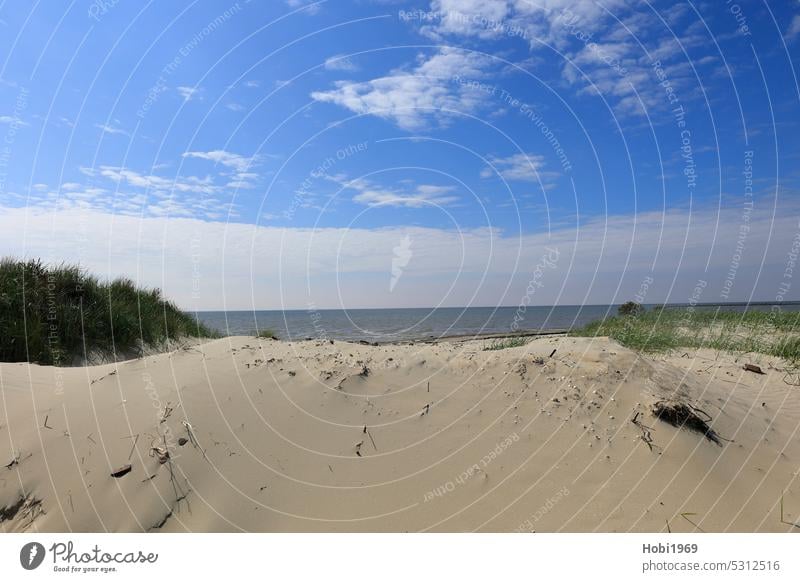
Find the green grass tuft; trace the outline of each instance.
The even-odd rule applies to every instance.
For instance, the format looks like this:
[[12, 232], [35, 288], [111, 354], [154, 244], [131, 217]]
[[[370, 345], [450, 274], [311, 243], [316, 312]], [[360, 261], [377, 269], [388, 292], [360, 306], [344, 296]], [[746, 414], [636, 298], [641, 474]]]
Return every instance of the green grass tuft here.
[[260, 330], [257, 336], [258, 337], [262, 339], [272, 339], [277, 340], [278, 338], [277, 334], [271, 329], [263, 329], [265, 330]]
[[705, 348], [734, 353], [759, 353], [781, 357], [792, 362], [800, 362], [800, 312], [751, 310], [746, 312], [725, 311], [712, 308], [694, 308], [664, 307], [658, 310], [641, 313], [634, 317], [627, 316], [613, 317], [591, 323], [569, 333], [573, 336], [608, 336], [633, 349], [645, 352], [667, 352], [680, 348]]
[[54, 365], [71, 365], [76, 358], [86, 359], [88, 355], [99, 353], [105, 355], [140, 353], [144, 347], [156, 347], [168, 341], [188, 337], [219, 337], [216, 333], [163, 297], [159, 289], [138, 289], [130, 279], [119, 279], [106, 284], [74, 265], [46, 266], [39, 260], [22, 261], [7, 258], [0, 261], [0, 362], [29, 362]]
[[519, 347], [527, 344], [526, 338], [518, 337], [516, 338], [506, 338], [492, 341], [489, 345], [484, 347], [484, 351], [499, 350], [510, 348]]

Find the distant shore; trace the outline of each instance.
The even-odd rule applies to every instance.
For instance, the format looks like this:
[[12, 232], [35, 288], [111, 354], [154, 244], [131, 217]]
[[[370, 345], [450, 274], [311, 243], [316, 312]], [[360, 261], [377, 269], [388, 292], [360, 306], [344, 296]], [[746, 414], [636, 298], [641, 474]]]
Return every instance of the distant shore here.
[[[617, 315], [619, 305], [597, 305], [561, 306], [497, 307], [442, 308], [436, 309], [408, 308], [386, 309], [254, 311], [213, 311], [197, 312], [198, 320], [223, 335], [255, 335], [263, 330], [269, 330], [282, 339], [299, 341], [308, 338], [359, 341], [382, 344], [409, 341], [438, 341], [451, 338], [509, 337], [519, 333], [526, 335], [554, 333], [580, 329], [592, 323], [608, 319]], [[742, 313], [746, 305], [732, 304], [717, 307], [706, 305], [644, 306], [650, 312], [664, 309], [670, 311], [688, 309], [697, 312]], [[772, 311], [773, 303], [750, 304], [750, 311]], [[800, 302], [787, 303], [781, 306], [781, 311], [790, 312], [800, 311]]]

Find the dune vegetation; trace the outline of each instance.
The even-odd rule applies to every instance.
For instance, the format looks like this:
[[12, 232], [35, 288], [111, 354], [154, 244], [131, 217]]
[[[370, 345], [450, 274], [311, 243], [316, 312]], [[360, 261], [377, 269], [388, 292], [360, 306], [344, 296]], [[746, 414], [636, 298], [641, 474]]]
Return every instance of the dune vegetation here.
[[780, 310], [765, 311], [752, 309], [745, 312], [736, 312], [713, 308], [689, 307], [663, 307], [593, 322], [570, 333], [574, 336], [608, 336], [633, 349], [646, 352], [666, 352], [682, 348], [705, 348], [734, 353], [758, 353], [780, 357], [792, 362], [800, 362], [800, 312]]
[[138, 355], [146, 349], [163, 347], [171, 341], [189, 337], [216, 337], [216, 333], [163, 297], [160, 290], [139, 288], [129, 279], [119, 279], [105, 283], [77, 266], [61, 265], [46, 265], [39, 260], [19, 260], [7, 258], [0, 261], [0, 362], [26, 362], [55, 365], [69, 365], [97, 354], [112, 358], [115, 354]]
[[484, 351], [490, 351], [501, 350], [509, 348], [520, 347], [528, 343], [528, 339], [523, 337], [513, 337], [509, 338], [505, 338], [494, 340], [484, 347]]

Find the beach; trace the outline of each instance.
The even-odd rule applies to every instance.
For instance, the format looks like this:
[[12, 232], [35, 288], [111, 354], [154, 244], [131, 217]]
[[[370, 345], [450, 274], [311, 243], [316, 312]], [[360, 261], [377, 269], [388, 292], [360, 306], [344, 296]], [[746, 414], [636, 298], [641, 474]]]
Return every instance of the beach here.
[[[290, 342], [240, 336], [222, 338], [147, 357], [99, 366], [60, 368], [24, 363], [0, 363], [0, 532], [297, 532], [596, 532], [797, 532], [800, 521], [800, 389], [783, 359], [764, 355], [737, 355], [705, 349], [678, 350], [667, 355], [636, 353], [607, 338], [542, 336], [517, 347], [487, 350], [488, 339], [372, 345], [326, 340]], [[653, 414], [659, 403], [680, 404], [708, 423], [709, 432], [674, 426]], [[744, 370], [744, 364], [757, 364], [763, 373]]]

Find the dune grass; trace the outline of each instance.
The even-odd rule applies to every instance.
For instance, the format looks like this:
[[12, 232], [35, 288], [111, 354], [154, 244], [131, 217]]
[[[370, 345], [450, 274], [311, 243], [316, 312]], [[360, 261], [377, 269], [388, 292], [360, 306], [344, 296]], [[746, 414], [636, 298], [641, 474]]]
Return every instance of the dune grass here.
[[682, 348], [705, 348], [734, 353], [759, 353], [781, 357], [792, 362], [800, 362], [800, 312], [751, 310], [743, 313], [706, 308], [688, 308], [670, 307], [650, 311], [636, 315], [611, 317], [601, 321], [596, 321], [569, 333], [574, 336], [608, 336], [633, 349], [645, 352], [666, 352]]
[[486, 351], [500, 350], [509, 348], [520, 347], [527, 344], [528, 340], [522, 337], [510, 338], [506, 338], [494, 340], [483, 348]]
[[216, 333], [163, 297], [158, 289], [139, 289], [130, 279], [118, 279], [109, 283], [102, 282], [76, 266], [48, 266], [37, 260], [24, 261], [6, 258], [0, 261], [0, 362], [28, 362], [56, 365], [71, 365], [75, 358], [84, 358], [92, 354], [137, 354], [147, 347], [158, 347], [168, 341], [188, 337], [217, 337]]

